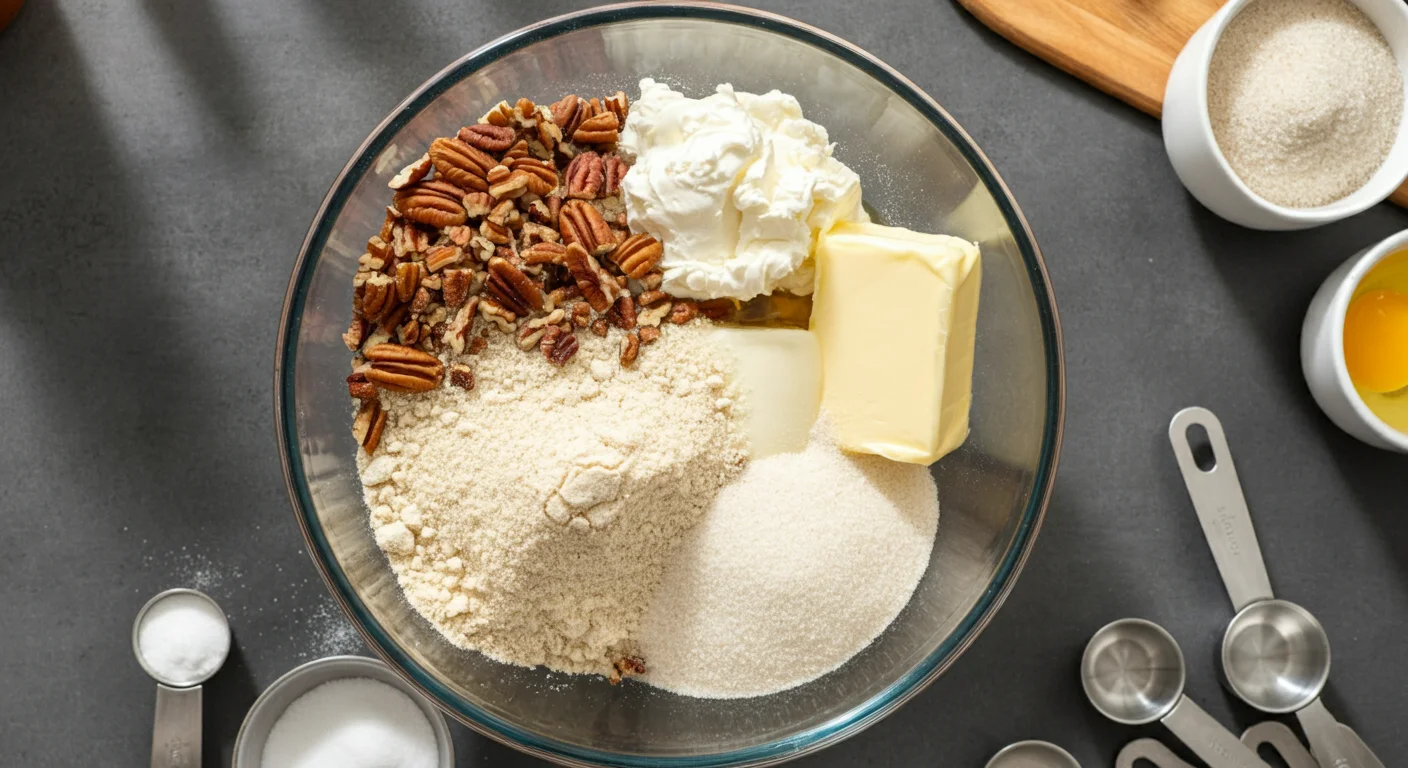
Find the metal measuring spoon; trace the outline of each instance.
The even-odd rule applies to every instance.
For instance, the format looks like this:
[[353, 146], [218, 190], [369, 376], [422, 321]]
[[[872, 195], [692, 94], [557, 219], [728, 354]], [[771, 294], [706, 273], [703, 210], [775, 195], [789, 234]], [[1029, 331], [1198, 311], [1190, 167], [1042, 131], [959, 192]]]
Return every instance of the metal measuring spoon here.
[[1271, 746], [1289, 768], [1320, 768], [1313, 757], [1290, 728], [1280, 722], [1266, 721], [1250, 727], [1243, 732], [1240, 740], [1254, 751], [1263, 746]]
[[[1253, 726], [1244, 731], [1240, 741], [1255, 752], [1263, 746], [1271, 746], [1289, 768], [1319, 768], [1318, 764], [1289, 728], [1277, 721], [1266, 721]], [[1118, 753], [1115, 764], [1116, 768], [1134, 768], [1138, 761], [1145, 760], [1159, 768], [1195, 768], [1183, 760], [1158, 739], [1142, 738], [1130, 742]]]
[[1115, 621], [1096, 632], [1085, 648], [1081, 662], [1082, 684], [1088, 699], [1101, 714], [1120, 724], [1137, 725], [1161, 722], [1212, 768], [1270, 768], [1257, 755], [1183, 693], [1186, 678], [1184, 657], [1174, 638], [1161, 627], [1147, 620], [1130, 618]]
[[[1223, 636], [1221, 655], [1224, 678], [1231, 691], [1251, 706], [1267, 713], [1296, 713], [1316, 760], [1326, 768], [1368, 768], [1378, 762], [1349, 727], [1337, 722], [1318, 700], [1331, 668], [1329, 643], [1322, 626], [1303, 607], [1274, 597], [1249, 513], [1220, 421], [1207, 409], [1194, 407], [1182, 410], [1170, 421], [1169, 436], [1182, 474], [1211, 551], [1236, 612]], [[1187, 433], [1194, 424], [1205, 428], [1213, 453], [1214, 465], [1205, 471], [1197, 465]]]
[[1193, 768], [1195, 767], [1180, 758], [1162, 742], [1152, 738], [1141, 738], [1130, 742], [1118, 753], [1115, 764], [1116, 768], [1133, 768], [1139, 760], [1145, 760], [1153, 764], [1158, 768]]
[[[133, 624], [132, 637], [133, 650], [140, 665], [158, 684], [154, 723], [151, 768], [197, 768], [201, 765], [203, 684], [222, 666], [228, 653], [228, 642], [224, 654], [209, 672], [195, 679], [177, 680], [166, 677], [152, 667], [143, 655], [140, 640], [141, 627], [149, 611], [161, 601], [175, 596], [188, 595], [208, 602], [224, 620], [225, 614], [213, 599], [198, 590], [178, 588], [164, 591], [154, 596], [139, 610]], [[227, 621], [224, 627], [228, 637], [229, 629]]]

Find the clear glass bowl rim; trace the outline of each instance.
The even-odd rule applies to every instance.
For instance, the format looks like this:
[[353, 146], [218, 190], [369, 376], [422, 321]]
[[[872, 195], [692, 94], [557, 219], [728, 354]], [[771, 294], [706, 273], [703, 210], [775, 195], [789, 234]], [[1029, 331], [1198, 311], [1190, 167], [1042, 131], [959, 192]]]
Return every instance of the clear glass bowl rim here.
[[[808, 754], [855, 735], [897, 709], [945, 671], [980, 634], [1011, 590], [1033, 546], [1046, 511], [1056, 473], [1064, 424], [1065, 372], [1061, 328], [1049, 276], [1033, 234], [1004, 181], [970, 137], [942, 107], [907, 78], [869, 53], [831, 34], [777, 14], [713, 2], [627, 2], [565, 14], [516, 30], [472, 51], [427, 80], [372, 131], [334, 181], [315, 216], [295, 262], [282, 313], [274, 369], [275, 418], [286, 487], [310, 557], [338, 603], [370, 648], [423, 694], [462, 723], [486, 737], [557, 764], [579, 766], [770, 766]], [[1046, 413], [1040, 457], [1029, 501], [993, 581], [950, 637], [920, 663], [877, 695], [830, 722], [754, 747], [705, 755], [660, 757], [603, 752], [560, 742], [525, 730], [463, 701], [423, 670], [399, 648], [360, 601], [323, 534], [304, 477], [301, 454], [296, 439], [294, 380], [297, 342], [307, 288], [330, 229], [355, 184], [380, 154], [391, 136], [444, 91], [483, 66], [521, 48], [569, 31], [620, 22], [666, 18], [691, 18], [751, 26], [815, 46], [868, 73], [914, 107], [957, 147], [992, 195], [1018, 245], [1037, 304], [1046, 364]]]

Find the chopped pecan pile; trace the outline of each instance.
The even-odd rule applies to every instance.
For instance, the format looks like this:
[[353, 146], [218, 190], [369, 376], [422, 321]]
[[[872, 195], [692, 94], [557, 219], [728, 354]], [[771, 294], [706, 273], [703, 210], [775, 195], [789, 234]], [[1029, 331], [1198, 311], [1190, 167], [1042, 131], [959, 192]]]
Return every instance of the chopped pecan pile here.
[[612, 325], [628, 332], [620, 357], [621, 365], [634, 365], [642, 346], [658, 339], [660, 322], [686, 323], [701, 313], [693, 302], [676, 299], [660, 292], [662, 244], [650, 235], [629, 232], [619, 188], [630, 166], [615, 151], [630, 109], [624, 92], [603, 99], [568, 96], [546, 107], [526, 99], [498, 104], [474, 124], [432, 141], [426, 152], [390, 179], [393, 197], [380, 231], [369, 239], [354, 279], [353, 319], [342, 339], [355, 356], [347, 388], [361, 404], [353, 431], [368, 454], [375, 451], [387, 416], [379, 403], [379, 391], [422, 392], [438, 388], [446, 378], [466, 391], [474, 387], [473, 369], [462, 362], [449, 364], [452, 355], [480, 352], [491, 329], [512, 334], [524, 351], [537, 349], [552, 364], [563, 366], [579, 351], [578, 331], [605, 336]]

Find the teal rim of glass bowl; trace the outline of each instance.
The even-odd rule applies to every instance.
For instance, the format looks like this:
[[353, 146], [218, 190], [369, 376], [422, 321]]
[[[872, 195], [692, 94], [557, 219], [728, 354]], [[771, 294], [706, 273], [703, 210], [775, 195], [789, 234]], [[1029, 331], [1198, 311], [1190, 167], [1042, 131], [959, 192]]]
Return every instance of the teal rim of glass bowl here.
[[[372, 649], [420, 690], [477, 732], [539, 757], [565, 765], [678, 766], [770, 765], [808, 754], [848, 738], [888, 715], [935, 680], [972, 643], [1004, 600], [1028, 556], [1045, 513], [1058, 461], [1064, 417], [1064, 364], [1060, 326], [1049, 278], [1034, 238], [1004, 182], [964, 130], [922, 90], [877, 58], [826, 32], [774, 14], [715, 3], [625, 3], [563, 15], [514, 31], [473, 51], [430, 78], [373, 131], [339, 175], [319, 209], [298, 256], [285, 299], [274, 371], [276, 421], [286, 483], [309, 552], [321, 575]], [[916, 109], [957, 147], [993, 197], [1014, 236], [1036, 297], [1046, 361], [1046, 421], [1032, 495], [993, 581], [951, 635], [928, 657], [885, 689], [843, 715], [794, 735], [755, 746], [707, 755], [658, 757], [598, 751], [533, 734], [472, 705], [461, 708], [447, 704], [459, 697], [425, 671], [398, 648], [358, 598], [335, 557], [317, 521], [295, 435], [294, 378], [296, 343], [308, 286], [317, 258], [350, 192], [396, 132], [437, 97], [479, 68], [525, 46], [574, 30], [628, 21], [663, 18], [693, 18], [755, 27], [820, 48], [872, 76]]]

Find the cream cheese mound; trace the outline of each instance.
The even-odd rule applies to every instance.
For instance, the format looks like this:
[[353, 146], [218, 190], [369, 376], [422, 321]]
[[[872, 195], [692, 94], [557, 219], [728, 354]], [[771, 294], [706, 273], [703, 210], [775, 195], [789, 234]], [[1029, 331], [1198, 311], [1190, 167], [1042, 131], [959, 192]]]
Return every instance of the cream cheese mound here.
[[634, 164], [621, 185], [631, 228], [646, 232], [663, 242], [663, 289], [676, 296], [700, 299], [730, 297], [745, 300], [780, 289], [804, 296], [813, 291], [813, 270], [809, 259], [818, 234], [840, 221], [865, 221], [858, 175], [833, 157], [826, 129], [805, 119], [796, 98], [776, 90], [760, 95], [736, 92], [730, 84], [718, 85], [714, 95], [694, 100], [648, 77], [640, 82], [641, 97], [632, 104], [618, 147]]

